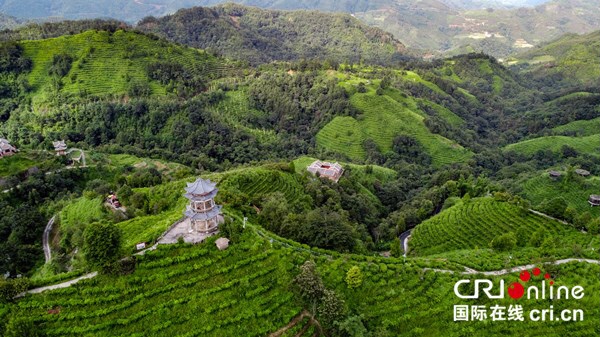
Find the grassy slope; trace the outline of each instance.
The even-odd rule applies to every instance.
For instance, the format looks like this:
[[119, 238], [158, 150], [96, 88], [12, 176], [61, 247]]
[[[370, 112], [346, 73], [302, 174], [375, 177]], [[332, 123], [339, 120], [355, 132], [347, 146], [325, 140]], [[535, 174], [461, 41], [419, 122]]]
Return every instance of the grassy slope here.
[[96, 95], [125, 94], [131, 82], [149, 83], [153, 94], [164, 95], [166, 90], [157, 82], [149, 80], [146, 74], [146, 66], [152, 62], [174, 60], [191, 67], [204, 67], [206, 72], [214, 71], [221, 66], [215, 58], [201, 51], [160, 41], [156, 41], [138, 33], [122, 31], [118, 31], [113, 34], [105, 31], [88, 31], [80, 34], [43, 40], [21, 42], [25, 50], [25, 55], [33, 61], [33, 68], [28, 79], [34, 90], [35, 101], [44, 101], [47, 92], [51, 90], [52, 77], [48, 76], [53, 57], [60, 54], [67, 54], [74, 59], [70, 71], [62, 80], [63, 85], [62, 92], [67, 93], [86, 93]]
[[257, 168], [251, 168], [231, 173], [224, 173], [221, 182], [219, 186], [224, 190], [230, 190], [233, 192], [239, 191], [247, 195], [252, 198], [257, 197], [274, 192], [282, 192], [289, 201], [293, 201], [303, 194], [302, 187], [298, 176], [294, 173], [284, 172], [272, 169], [259, 167]]
[[575, 133], [580, 136], [590, 136], [598, 133], [600, 129], [600, 117], [590, 120], [580, 120], [556, 127], [552, 129], [555, 133], [562, 134], [567, 132], [570, 133]]
[[[593, 33], [582, 35], [569, 34], [562, 37], [543, 46], [532, 50], [517, 56], [517, 63], [526, 65], [525, 72], [540, 73], [537, 75], [560, 73], [571, 82], [587, 84], [594, 84], [600, 77], [600, 30]], [[549, 64], [555, 65], [549, 69], [543, 68]]]
[[[351, 97], [351, 103], [363, 113], [359, 118], [345, 117], [336, 117], [317, 134], [317, 144], [329, 150], [345, 154], [352, 159], [364, 159], [366, 154], [361, 144], [367, 139], [373, 139], [382, 153], [391, 151], [393, 138], [398, 135], [403, 134], [415, 137], [432, 157], [434, 165], [438, 167], [455, 162], [463, 161], [470, 157], [470, 152], [445, 137], [431, 133], [423, 122], [423, 113], [416, 108], [416, 103], [412, 98], [404, 97], [393, 91], [380, 95], [375, 94], [375, 84], [367, 85], [367, 93], [354, 93]], [[340, 83], [350, 89], [360, 79], [354, 79]]]
[[74, 202], [64, 207], [60, 214], [61, 231], [76, 227], [79, 224], [86, 224], [104, 219], [107, 214], [105, 208], [103, 207], [101, 198], [89, 199], [83, 197], [78, 199]]
[[459, 116], [454, 113], [445, 107], [430, 101], [423, 99], [418, 100], [428, 106], [434, 109], [442, 119], [446, 120], [449, 124], [456, 127], [460, 127], [465, 125], [465, 121]]
[[[539, 229], [544, 228], [553, 236], [560, 241], [557, 256], [571, 256], [570, 248], [575, 243], [579, 244], [584, 248], [585, 254], [597, 259], [597, 253], [590, 249], [599, 245], [597, 237], [581, 233], [574, 228], [529, 212], [509, 203], [496, 201], [491, 198], [478, 198], [454, 206], [427, 220], [419, 225], [413, 230], [410, 242], [410, 247], [413, 254], [422, 255], [438, 254], [455, 250], [488, 248], [490, 243], [495, 237], [511, 231], [515, 232], [522, 226], [526, 226], [528, 230], [532, 234]], [[534, 257], [529, 251], [527, 256]]]
[[140, 158], [132, 155], [126, 154], [110, 154], [106, 156], [106, 161], [108, 165], [116, 167], [131, 166], [142, 169], [143, 168], [153, 168], [158, 170], [164, 175], [168, 175], [176, 172], [185, 168], [184, 165], [172, 162], [168, 162], [164, 160], [148, 158]]
[[600, 134], [595, 134], [590, 136], [580, 137], [556, 136], [548, 136], [535, 138], [508, 145], [503, 149], [506, 151], [514, 151], [529, 156], [534, 155], [537, 151], [549, 149], [555, 152], [559, 152], [564, 144], [573, 147], [580, 153], [585, 153], [593, 155], [598, 155], [598, 151], [600, 148]]
[[20, 153], [12, 156], [6, 157], [0, 159], [0, 177], [4, 177], [13, 175], [27, 169], [35, 164], [35, 161]]

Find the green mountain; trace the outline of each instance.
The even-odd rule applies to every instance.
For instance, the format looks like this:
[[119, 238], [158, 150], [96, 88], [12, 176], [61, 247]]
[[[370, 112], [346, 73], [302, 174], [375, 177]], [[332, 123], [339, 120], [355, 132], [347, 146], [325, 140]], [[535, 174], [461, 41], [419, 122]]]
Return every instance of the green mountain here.
[[151, 38], [132, 32], [118, 31], [114, 33], [89, 31], [78, 35], [43, 40], [25, 41], [21, 43], [24, 57], [33, 61], [33, 65], [27, 77], [34, 103], [48, 101], [48, 96], [59, 91], [65, 98], [73, 94], [88, 95], [115, 95], [132, 94], [137, 91], [143, 94], [165, 95], [167, 90], [160, 79], [151, 78], [156, 75], [147, 70], [161, 61], [179, 65], [186, 71], [197, 74], [198, 78], [209, 79], [226, 66], [223, 62], [203, 52], [162, 42], [157, 43]]
[[[228, 58], [128, 28], [116, 22], [85, 22], [29, 26], [5, 34], [0, 47], [0, 133], [21, 151], [0, 161], [0, 275], [0, 322], [0, 335], [97, 336], [181, 335], [186, 336], [262, 336], [277, 332], [283, 336], [413, 335], [417, 336], [516, 335], [594, 335], [599, 322], [599, 295], [597, 253], [600, 248], [598, 209], [587, 204], [598, 185], [597, 124], [600, 95], [594, 87], [566, 87], [515, 72], [488, 55], [472, 54], [431, 61], [407, 59], [390, 66], [329, 60], [336, 52], [328, 46], [303, 60], [303, 50], [290, 47], [292, 32], [308, 34], [301, 40], [305, 47], [331, 33], [331, 41], [340, 41], [339, 23], [319, 29], [291, 24], [284, 29], [279, 17], [300, 21], [291, 12], [271, 12], [273, 21], [263, 11], [231, 6], [181, 11], [171, 17], [148, 20], [182, 33], [185, 14], [215, 15], [207, 24], [216, 39], [227, 42], [222, 49], [259, 65]], [[452, 309], [458, 302], [453, 290], [457, 280], [489, 277], [495, 284], [518, 281], [519, 274], [506, 269], [532, 265], [543, 269], [557, 286], [583, 285], [586, 298], [553, 301], [556, 310], [580, 308], [587, 318], [574, 322], [555, 321], [548, 325], [505, 322], [453, 322]], [[199, 176], [217, 183], [216, 203], [224, 207], [220, 233], [199, 244], [173, 243], [135, 255], [138, 242], [152, 247], [170, 227], [181, 219], [188, 201], [183, 195], [184, 187]], [[344, 171], [337, 182], [309, 173], [307, 167], [317, 159], [342, 164]], [[248, 48], [241, 41], [271, 41], [270, 28], [288, 49], [278, 49], [263, 60], [256, 45]], [[74, 286], [13, 298], [25, 290], [59, 283], [82, 276], [91, 277]], [[227, 10], [251, 11], [239, 18], [240, 36], [255, 31], [247, 40], [222, 40], [235, 22]], [[354, 38], [370, 46], [376, 44], [369, 30], [357, 24]], [[73, 153], [56, 157], [52, 141], [64, 139]], [[548, 299], [521, 301], [528, 310], [548, 308]], [[108, 195], [116, 193], [124, 208], [116, 209], [105, 202]], [[229, 248], [221, 251], [214, 246], [218, 236], [230, 238]], [[355, 21], [346, 15], [326, 15], [354, 27]], [[412, 228], [406, 255], [400, 239]], [[488, 298], [469, 300], [468, 305], [490, 305]], [[548, 170], [562, 171], [562, 179], [550, 180]], [[504, 307], [516, 304], [509, 296], [496, 302]], [[575, 175], [577, 167], [591, 171], [586, 177]], [[307, 23], [320, 14], [305, 11]], [[87, 167], [74, 160], [84, 153]], [[266, 62], [286, 55], [291, 61]], [[361, 57], [374, 56], [361, 48]], [[245, 15], [251, 28], [243, 28]], [[532, 282], [545, 282], [538, 274]]]
[[[350, 13], [369, 25], [383, 29], [410, 48], [426, 49], [432, 52], [455, 54], [465, 52], [482, 52], [499, 57], [504, 57], [558, 37], [566, 33], [587, 33], [600, 28], [600, 20], [596, 0], [554, 0], [543, 3], [533, 2], [525, 3], [536, 7], [513, 7], [522, 3], [496, 1], [494, 5], [488, 2], [423, 0], [417, 2], [408, 0], [394, 1], [385, 0], [371, 1], [297, 1], [283, 0], [274, 2], [265, 0], [255, 1], [240, 0], [235, 3], [269, 9], [292, 10], [313, 10]], [[71, 19], [109, 17], [133, 23], [147, 16], [157, 17], [171, 14], [182, 8], [197, 6], [212, 6], [225, 3], [219, 0], [200, 0], [196, 1], [178, 0], [112, 2], [108, 1], [83, 2], [55, 1], [8, 1], [0, 1], [0, 11], [17, 17], [28, 18], [58, 17]], [[224, 23], [219, 23], [222, 29], [229, 29], [232, 22], [223, 16]], [[260, 25], [252, 30], [260, 31]], [[186, 21], [187, 26], [194, 24]]]
[[525, 53], [519, 54], [512, 58], [507, 59], [507, 63], [517, 70], [542, 82], [548, 87], [555, 86], [554, 82], [567, 87], [588, 86], [597, 86], [600, 79], [600, 30], [592, 33], [582, 35], [568, 34]]
[[138, 23], [137, 28], [193, 47], [215, 51], [220, 55], [256, 64], [278, 60], [285, 61], [305, 59], [331, 60], [337, 62], [363, 62], [373, 64], [388, 64], [403, 59], [407, 49], [390, 34], [375, 28], [370, 28], [346, 14], [327, 14], [314, 11], [269, 11], [251, 7], [229, 4], [212, 8], [198, 7], [181, 10], [172, 15], [161, 18], [146, 18]]
[[[413, 71], [390, 72], [384, 68], [340, 65], [337, 70], [328, 60], [322, 64], [314, 61], [272, 65], [260, 71], [212, 55], [207, 52], [178, 45], [133, 31], [117, 30], [113, 32], [93, 31], [41, 40], [24, 40], [15, 45], [5, 44], [9, 62], [24, 67], [4, 74], [8, 80], [2, 116], [7, 137], [28, 145], [38, 142], [18, 131], [24, 127], [44, 138], [61, 136], [95, 145], [117, 143], [123, 146], [140, 145], [148, 151], [163, 150], [183, 158], [186, 153], [215, 153], [213, 145], [201, 131], [183, 131], [199, 122], [218, 125], [224, 144], [233, 144], [237, 138], [228, 136], [231, 131], [252, 142], [239, 142], [243, 152], [218, 155], [218, 160], [245, 161], [252, 157], [270, 159], [273, 150], [282, 152], [286, 158], [305, 153], [309, 149], [322, 149], [360, 162], [368, 160], [367, 153], [381, 165], [390, 154], [397, 160], [413, 151], [424, 151], [424, 158], [410, 160], [433, 162], [436, 167], [467, 160], [481, 141], [473, 130], [483, 134], [500, 132], [491, 127], [500, 116], [482, 104], [492, 95], [510, 97], [521, 88], [513, 76], [491, 59], [477, 55], [450, 60], [433, 74], [426, 63]], [[476, 113], [489, 119], [489, 126], [477, 127]], [[38, 115], [52, 116], [52, 121], [41, 127]], [[130, 100], [150, 101], [140, 106], [129, 102]], [[384, 133], [377, 127], [383, 123], [389, 126]], [[105, 118], [106, 108], [111, 112], [112, 118]], [[414, 149], [402, 150], [409, 142]], [[174, 125], [179, 125], [179, 132], [173, 134]], [[139, 133], [130, 132], [133, 124]], [[131, 108], [144, 111], [132, 113]], [[141, 141], [147, 137], [153, 141]]]

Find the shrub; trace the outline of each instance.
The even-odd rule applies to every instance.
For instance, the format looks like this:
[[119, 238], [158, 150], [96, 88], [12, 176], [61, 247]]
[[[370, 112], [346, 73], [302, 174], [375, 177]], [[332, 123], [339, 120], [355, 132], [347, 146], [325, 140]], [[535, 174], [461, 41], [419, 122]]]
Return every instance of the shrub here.
[[391, 256], [396, 257], [402, 257], [403, 255], [403, 251], [401, 245], [400, 239], [399, 238], [395, 238], [392, 243], [391, 248]]
[[515, 247], [517, 243], [517, 238], [514, 232], [510, 232], [498, 236], [491, 241], [490, 246], [494, 249], [500, 251], [509, 251], [515, 248]]
[[600, 234], [600, 219], [594, 219], [586, 225], [586, 228], [589, 233], [595, 235]]
[[30, 284], [28, 278], [5, 279], [0, 276], [0, 302], [9, 302], [13, 300], [15, 296], [27, 290]]
[[101, 223], [97, 222], [89, 225], [84, 232], [84, 240], [83, 253], [88, 264], [93, 267], [100, 267], [104, 268], [108, 267], [120, 257], [121, 237], [121, 232], [119, 228], [109, 223]]
[[361, 271], [359, 267], [357, 266], [353, 266], [347, 272], [345, 281], [346, 281], [348, 288], [352, 289], [357, 288], [361, 286], [363, 281], [363, 276]]

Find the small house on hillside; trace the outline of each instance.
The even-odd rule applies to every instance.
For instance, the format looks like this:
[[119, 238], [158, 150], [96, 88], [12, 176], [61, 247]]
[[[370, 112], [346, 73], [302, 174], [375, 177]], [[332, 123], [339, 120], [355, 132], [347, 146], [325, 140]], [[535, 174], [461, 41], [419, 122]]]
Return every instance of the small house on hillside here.
[[9, 141], [3, 138], [0, 138], [0, 158], [13, 155], [18, 151], [15, 147], [11, 145]]
[[582, 169], [577, 169], [576, 168], [575, 173], [583, 177], [586, 177], [590, 175], [590, 172], [586, 170]]
[[61, 141], [53, 141], [53, 145], [57, 156], [67, 155], [66, 154], [67, 147], [64, 140], [59, 140]]
[[560, 178], [562, 174], [560, 173], [562, 172], [551, 170], [553, 171], [549, 171], [549, 175], [551, 179], [556, 180]]
[[595, 206], [600, 206], [600, 195], [590, 195], [588, 201], [592, 207]]
[[336, 162], [334, 163], [326, 162], [322, 162], [317, 160], [311, 164], [307, 169], [310, 172], [315, 175], [318, 175], [322, 177], [325, 177], [335, 182], [339, 182], [338, 181], [344, 172], [344, 170], [340, 164]]

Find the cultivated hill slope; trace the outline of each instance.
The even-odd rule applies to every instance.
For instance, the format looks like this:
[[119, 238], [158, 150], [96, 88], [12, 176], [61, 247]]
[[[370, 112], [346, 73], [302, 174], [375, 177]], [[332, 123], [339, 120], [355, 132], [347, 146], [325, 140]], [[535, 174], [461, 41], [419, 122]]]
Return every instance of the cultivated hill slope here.
[[504, 149], [506, 151], [514, 151], [529, 157], [533, 156], [536, 152], [544, 150], [549, 150], [555, 153], [559, 153], [565, 145], [574, 149], [579, 153], [597, 156], [600, 148], [600, 134], [594, 134], [594, 135], [578, 137], [564, 136], [545, 136], [526, 140], [516, 143], [507, 145]]
[[[365, 145], [365, 141], [373, 141], [381, 153], [385, 154], [393, 150], [394, 138], [400, 135], [405, 135], [415, 138], [431, 158], [433, 165], [438, 167], [455, 162], [465, 161], [472, 154], [455, 142], [437, 134], [432, 133], [427, 127], [424, 122], [426, 116], [417, 106], [415, 100], [395, 90], [391, 89], [380, 95], [375, 92], [380, 81], [373, 81], [373, 83], [365, 86], [367, 91], [363, 93], [354, 92], [349, 100], [362, 114], [357, 118], [346, 116], [336, 117], [318, 133], [316, 139], [318, 145], [332, 151], [344, 154], [354, 160], [364, 160], [368, 154]], [[351, 79], [341, 84], [348, 87], [351, 92], [356, 90], [353, 86], [368, 82], [368, 80]], [[415, 73], [411, 75], [418, 77]]]
[[593, 194], [598, 194], [599, 190], [600, 180], [597, 176], [592, 176], [584, 178], [576, 177], [571, 181], [565, 181], [565, 176], [566, 172], [562, 171], [563, 177], [559, 180], [554, 180], [549, 176], [548, 172], [539, 172], [532, 176], [520, 181], [522, 188], [524, 197], [531, 201], [533, 205], [538, 205], [543, 202], [558, 197], [563, 198], [566, 202], [568, 206], [582, 213], [588, 212], [597, 218], [600, 213], [599, 207], [590, 207], [588, 200], [589, 196]]
[[571, 86], [597, 86], [600, 79], [600, 30], [592, 33], [583, 35], [568, 34], [557, 39], [525, 53], [520, 54], [508, 60], [509, 64], [513, 64], [514, 68], [549, 85], [553, 82], [564, 85]]
[[139, 23], [137, 28], [149, 32], [155, 33], [170, 40], [186, 44], [197, 48], [213, 50], [220, 54], [233, 58], [248, 61], [254, 64], [276, 60], [325, 59], [341, 62], [362, 62], [380, 64], [388, 64], [403, 57], [402, 54], [406, 52], [405, 47], [388, 33], [376, 28], [369, 27], [347, 14], [329, 14], [312, 11], [284, 11], [266, 10], [232, 4], [227, 4], [210, 8], [197, 7], [180, 10], [174, 14], [161, 18], [146, 18]]
[[[536, 232], [542, 231], [544, 236], [551, 237], [561, 242], [552, 242], [561, 252], [552, 252], [560, 256], [570, 256], [572, 244], [578, 244], [584, 247], [591, 258], [597, 256], [591, 248], [598, 244], [598, 238], [592, 235], [582, 233], [570, 225], [561, 223], [530, 212], [518, 206], [506, 201], [497, 201], [490, 197], [485, 197], [460, 202], [455, 205], [420, 224], [413, 230], [410, 245], [411, 253], [418, 255], [427, 255], [443, 253], [463, 249], [486, 249], [490, 247], [490, 242], [502, 234], [513, 232], [524, 242], [517, 246], [524, 249], [540, 246], [541, 242], [530, 242]], [[514, 255], [518, 255], [518, 250], [514, 250]]]
[[57, 92], [67, 94], [108, 96], [112, 94], [149, 95], [155, 94], [164, 95], [168, 92], [165, 84], [161, 84], [159, 76], [149, 72], [148, 67], [161, 63], [176, 64], [199, 77], [207, 79], [216, 77], [224, 65], [222, 61], [202, 51], [179, 46], [134, 32], [119, 30], [113, 33], [105, 31], [89, 31], [79, 34], [48, 39], [18, 42], [23, 48], [23, 55], [32, 61], [32, 68], [27, 78], [31, 87], [30, 92], [40, 100], [44, 100], [47, 95]]
[[[299, 266], [306, 260], [315, 260], [318, 272], [326, 287], [334, 291], [342, 299], [341, 306], [351, 308], [352, 315], [359, 315], [358, 322], [363, 329], [398, 336], [408, 331], [416, 331], [424, 335], [460, 335], [463, 327], [452, 322], [452, 304], [457, 301], [452, 289], [457, 280], [478, 276], [425, 271], [418, 261], [408, 259], [408, 264], [397, 259], [337, 254], [333, 252], [315, 251], [269, 234], [251, 225], [239, 239], [224, 251], [217, 251], [213, 238], [202, 244], [163, 246], [138, 258], [136, 269], [132, 274], [120, 276], [105, 275], [81, 282], [73, 287], [26, 296], [13, 304], [0, 304], [0, 316], [11, 328], [18, 322], [25, 327], [31, 326], [49, 336], [100, 336], [113, 335], [142, 336], [150, 334], [177, 336], [264, 336], [284, 326], [304, 308], [292, 280], [300, 271]], [[598, 296], [587, 296], [582, 300], [566, 299], [553, 304], [556, 310], [575, 307], [585, 309], [586, 319], [580, 322], [555, 322], [550, 327], [527, 324], [486, 324], [480, 321], [472, 321], [472, 328], [487, 335], [526, 333], [550, 333], [558, 331], [591, 335], [598, 322]], [[555, 267], [557, 285], [582, 285], [587, 293], [597, 293], [599, 289], [594, 277], [598, 272], [598, 265], [569, 264]], [[349, 288], [344, 280], [346, 273], [353, 266], [360, 268], [363, 282], [358, 288]], [[308, 336], [321, 335], [317, 327], [308, 325], [306, 331], [296, 325], [286, 336]], [[529, 300], [528, 306], [544, 308], [548, 301]], [[321, 325], [325, 325], [328, 317], [319, 312], [317, 316]], [[496, 302], [507, 306], [515, 301], [507, 297]], [[474, 300], [468, 304], [478, 305], [486, 304], [485, 300]], [[518, 279], [517, 272], [501, 277]], [[61, 314], [49, 315], [49, 309], [59, 310]], [[497, 284], [500, 278], [490, 277]]]

